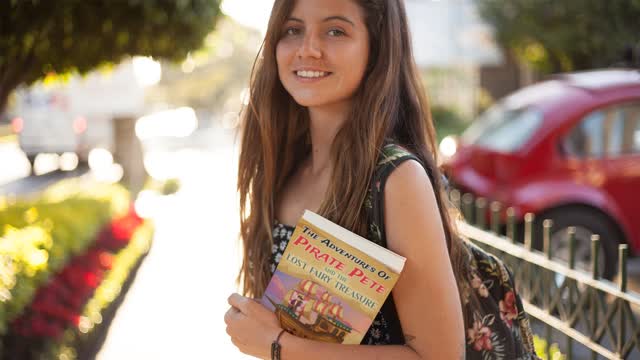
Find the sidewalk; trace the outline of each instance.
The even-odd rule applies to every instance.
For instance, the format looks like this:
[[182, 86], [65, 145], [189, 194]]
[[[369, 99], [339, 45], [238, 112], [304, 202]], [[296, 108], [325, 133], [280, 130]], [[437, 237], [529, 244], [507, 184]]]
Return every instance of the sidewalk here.
[[20, 149], [17, 139], [13, 136], [2, 137], [0, 134], [0, 161], [2, 165], [2, 171], [0, 171], [0, 187], [12, 181], [28, 176], [30, 171], [29, 165], [28, 161]]
[[236, 239], [239, 223], [235, 187], [235, 180], [237, 151], [232, 148], [230, 141], [211, 141], [217, 145], [206, 149], [184, 150], [173, 153], [180, 160], [182, 189], [174, 196], [163, 200], [162, 205], [157, 207], [158, 213], [154, 218], [156, 222], [156, 233], [153, 246], [115, 318], [103, 347], [97, 358], [101, 360], [156, 359], [246, 359], [227, 339], [223, 317], [228, 307], [226, 300], [229, 294], [236, 290], [234, 281], [239, 264], [239, 255]]

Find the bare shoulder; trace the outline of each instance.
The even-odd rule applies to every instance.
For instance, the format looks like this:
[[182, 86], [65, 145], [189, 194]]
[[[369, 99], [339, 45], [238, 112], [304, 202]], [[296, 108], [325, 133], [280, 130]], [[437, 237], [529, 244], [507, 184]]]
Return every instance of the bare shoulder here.
[[[403, 162], [394, 170], [390, 174], [384, 189], [385, 203], [385, 213], [395, 214], [421, 210], [421, 211], [432, 210], [438, 211], [433, 186], [423, 166], [415, 160], [411, 159]], [[393, 207], [387, 211], [388, 206]]]
[[385, 187], [385, 194], [387, 191], [391, 193], [402, 192], [412, 190], [416, 191], [425, 190], [433, 193], [433, 188], [429, 178], [423, 166], [418, 161], [410, 159], [403, 162], [394, 169], [390, 174]]
[[[425, 245], [424, 239], [444, 239], [444, 231], [435, 195], [435, 190], [423, 166], [415, 160], [408, 160], [403, 162], [395, 169], [390, 174], [384, 189], [384, 206], [385, 228], [388, 246], [393, 250], [406, 253], [414, 250], [418, 247], [424, 249]], [[438, 251], [446, 248], [445, 241], [436, 241], [436, 244], [427, 244], [436, 246]]]

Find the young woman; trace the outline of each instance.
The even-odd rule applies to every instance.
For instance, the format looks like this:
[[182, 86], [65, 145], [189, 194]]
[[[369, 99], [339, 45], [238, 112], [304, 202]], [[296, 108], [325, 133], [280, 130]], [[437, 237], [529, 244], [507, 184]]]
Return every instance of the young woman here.
[[[244, 353], [267, 359], [271, 358], [271, 346], [278, 336], [283, 359], [459, 359], [465, 356], [465, 334], [469, 334], [470, 346], [486, 346], [486, 332], [463, 316], [462, 303], [468, 303], [471, 291], [466, 286], [458, 288], [461, 279], [469, 277], [469, 253], [452, 228], [441, 191], [440, 175], [436, 166], [435, 132], [430, 118], [429, 107], [414, 63], [403, 0], [275, 0], [263, 47], [252, 72], [250, 103], [244, 111], [238, 184], [244, 259], [240, 275], [245, 296], [234, 294], [229, 297], [231, 308], [225, 315], [227, 330], [232, 342]], [[338, 345], [302, 339], [282, 332], [275, 315], [253, 299], [261, 297], [295, 225], [305, 209], [309, 209], [369, 239], [368, 213], [365, 205], [370, 182], [383, 147], [390, 142], [414, 155], [415, 159], [402, 162], [389, 175], [383, 190], [384, 246], [407, 258], [406, 265], [389, 299], [367, 333], [361, 345]]]

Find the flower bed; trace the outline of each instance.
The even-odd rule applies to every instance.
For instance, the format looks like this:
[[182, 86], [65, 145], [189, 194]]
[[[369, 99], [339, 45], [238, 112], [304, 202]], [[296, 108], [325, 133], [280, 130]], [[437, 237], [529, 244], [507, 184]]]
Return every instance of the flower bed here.
[[93, 350], [103, 315], [118, 304], [118, 297], [149, 248], [153, 231], [152, 225], [142, 220], [129, 205], [128, 192], [119, 186], [80, 183], [76, 180], [69, 180], [49, 190], [37, 201], [19, 204], [0, 204], [0, 258], [0, 358], [72, 358], [78, 353]]

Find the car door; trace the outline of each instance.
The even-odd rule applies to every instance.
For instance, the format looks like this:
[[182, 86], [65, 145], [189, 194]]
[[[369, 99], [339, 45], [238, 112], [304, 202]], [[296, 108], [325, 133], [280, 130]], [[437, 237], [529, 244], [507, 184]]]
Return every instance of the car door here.
[[615, 219], [628, 227], [628, 234], [633, 236], [629, 240], [634, 241], [633, 234], [640, 234], [640, 100], [619, 103], [594, 110], [581, 119], [565, 139], [563, 143], [564, 152], [569, 155], [569, 167], [576, 182], [598, 188], [604, 191], [611, 200], [615, 202], [615, 206], [623, 219]]
[[607, 114], [605, 110], [598, 109], [589, 113], [581, 118], [565, 138], [562, 144], [563, 153], [566, 155], [566, 168], [575, 183], [592, 187], [601, 188], [605, 179], [606, 170], [605, 147], [604, 125]]
[[607, 115], [603, 125], [604, 134], [605, 164], [606, 180], [603, 187], [617, 203], [630, 228], [628, 233], [635, 234], [640, 234], [640, 98], [638, 101], [619, 104], [606, 108]]

